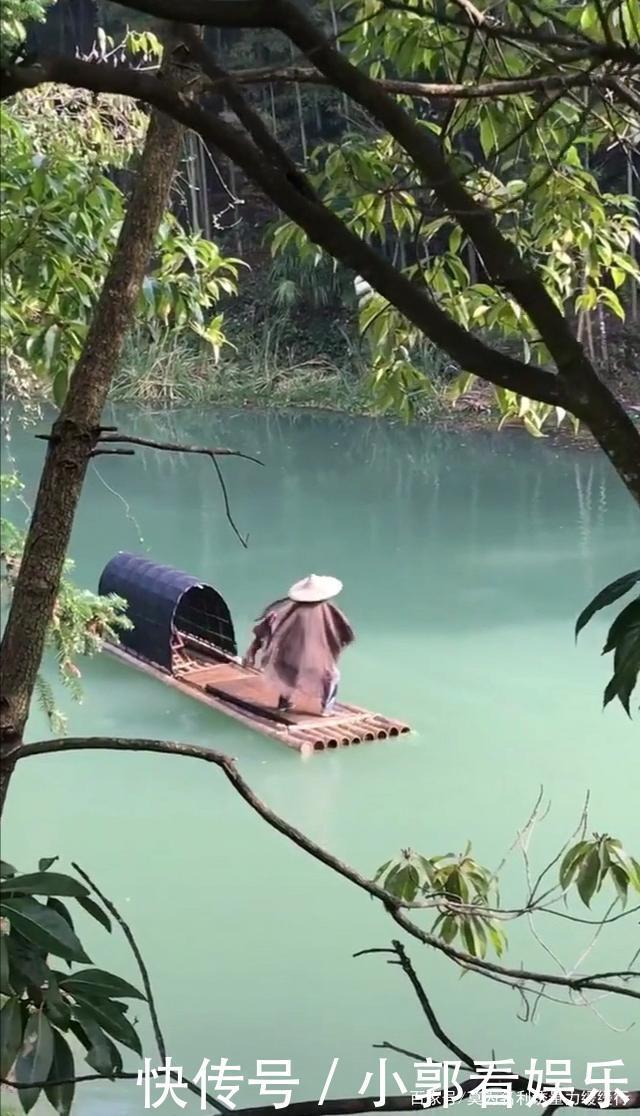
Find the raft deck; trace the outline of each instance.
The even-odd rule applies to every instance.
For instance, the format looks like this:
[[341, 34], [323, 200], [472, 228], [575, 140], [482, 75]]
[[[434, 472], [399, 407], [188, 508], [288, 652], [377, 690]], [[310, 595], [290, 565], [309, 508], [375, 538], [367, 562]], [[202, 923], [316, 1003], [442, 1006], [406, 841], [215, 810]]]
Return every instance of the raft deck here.
[[108, 650], [115, 656], [256, 731], [300, 752], [306, 753], [395, 738], [410, 733], [410, 728], [406, 724], [349, 704], [337, 702], [331, 715], [323, 716], [311, 701], [298, 702], [286, 713], [277, 710], [278, 694], [258, 670], [244, 667], [239, 660], [210, 647], [203, 649], [197, 646], [201, 642], [189, 638], [189, 646], [176, 652], [172, 673], [161, 669], [120, 646], [108, 644]]
[[228, 605], [216, 588], [185, 572], [151, 561], [147, 556], [120, 552], [109, 561], [100, 578], [98, 592], [104, 596], [114, 594], [127, 601], [127, 614], [133, 625], [120, 633], [120, 643], [105, 645], [114, 656], [260, 733], [301, 752], [319, 751], [396, 737], [409, 733], [407, 724], [340, 702], [330, 716], [322, 716], [319, 706], [309, 699], [301, 697], [287, 714], [277, 709], [279, 695], [258, 670], [241, 666], [233, 623]]

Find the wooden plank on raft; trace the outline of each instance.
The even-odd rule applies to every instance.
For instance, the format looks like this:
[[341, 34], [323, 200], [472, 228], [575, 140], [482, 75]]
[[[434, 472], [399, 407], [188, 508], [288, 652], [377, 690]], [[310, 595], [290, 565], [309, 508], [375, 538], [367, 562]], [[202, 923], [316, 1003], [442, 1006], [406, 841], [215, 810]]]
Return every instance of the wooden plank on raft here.
[[205, 691], [224, 702], [228, 702], [250, 714], [259, 716], [285, 727], [295, 723], [286, 717], [282, 712], [270, 709], [255, 702], [249, 701], [230, 691], [208, 683], [205, 687]]
[[173, 675], [118, 645], [107, 643], [105, 649], [117, 658], [261, 734], [277, 740], [288, 747], [303, 753], [398, 737], [411, 732], [406, 724], [352, 705], [337, 704], [331, 716], [323, 716], [308, 709], [296, 708], [286, 712], [277, 710], [278, 694], [258, 671], [243, 667], [238, 661], [226, 656], [218, 660], [204, 661], [194, 667], [193, 660], [182, 664], [178, 661]]

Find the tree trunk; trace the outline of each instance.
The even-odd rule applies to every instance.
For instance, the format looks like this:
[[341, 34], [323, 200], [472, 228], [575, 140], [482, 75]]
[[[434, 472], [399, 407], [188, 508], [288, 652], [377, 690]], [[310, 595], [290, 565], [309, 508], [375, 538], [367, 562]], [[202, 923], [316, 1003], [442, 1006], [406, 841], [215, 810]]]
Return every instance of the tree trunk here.
[[[295, 83], [294, 87], [296, 102], [299, 129], [302, 160], [302, 164], [306, 167], [308, 160], [308, 149], [305, 125], [304, 120], [304, 111], [299, 83]], [[294, 59], [293, 46], [290, 44], [290, 55], [293, 62]]]
[[[52, 429], [34, 509], [2, 643], [2, 702], [0, 710], [0, 812], [23, 734], [57, 594], [71, 532], [88, 464], [99, 436], [99, 424], [127, 331], [130, 327], [159, 224], [166, 209], [176, 166], [181, 152], [184, 128], [173, 120], [155, 111], [151, 119], [133, 193], [83, 350], [71, 378], [66, 400]], [[176, 68], [167, 49], [166, 72]]]
[[637, 427], [622, 405], [608, 387], [595, 373], [585, 358], [584, 366], [578, 374], [582, 385], [577, 392], [572, 385], [566, 384], [568, 394], [572, 397], [571, 410], [588, 427], [612, 465], [639, 505], [640, 503], [640, 437]]

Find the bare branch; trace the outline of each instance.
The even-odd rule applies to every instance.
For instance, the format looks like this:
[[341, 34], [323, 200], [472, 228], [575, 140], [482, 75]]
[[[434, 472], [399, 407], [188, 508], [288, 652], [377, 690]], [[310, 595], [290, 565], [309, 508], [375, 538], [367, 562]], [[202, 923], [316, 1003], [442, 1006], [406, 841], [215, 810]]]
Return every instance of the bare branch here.
[[72, 861], [72, 867], [85, 881], [97, 896], [121, 928], [137, 963], [149, 1009], [156, 1043], [160, 1057], [165, 1062], [167, 1055], [166, 1045], [159, 1021], [152, 988], [147, 968], [134, 936], [130, 928], [111, 900], [104, 895], [85, 871], [76, 863]]
[[394, 940], [392, 944], [398, 959], [398, 963], [409, 980], [415, 992], [423, 1012], [427, 1019], [434, 1035], [446, 1047], [466, 1066], [471, 1070], [475, 1069], [475, 1060], [444, 1032], [435, 1013], [424, 988], [401, 942]]
[[196, 446], [180, 443], [165, 442], [117, 433], [105, 433], [100, 436], [99, 444], [110, 443], [124, 443], [148, 447], [163, 451], [201, 455], [212, 457], [235, 457], [249, 461], [263, 467], [264, 462], [243, 452], [226, 448], [216, 448]]
[[[493, 99], [518, 95], [557, 92], [561, 96], [565, 90], [591, 86], [604, 90], [619, 91], [618, 80], [608, 76], [594, 76], [590, 69], [576, 74], [551, 74], [543, 76], [535, 75], [477, 83], [448, 83], [376, 78], [375, 83], [379, 88], [391, 94], [408, 96], [417, 100], [460, 100]], [[303, 66], [272, 66], [260, 68], [229, 71], [229, 76], [239, 85], [252, 85], [264, 83], [330, 85], [329, 79], [317, 69]], [[218, 90], [219, 83], [214, 80], [208, 88]]]
[[[29, 756], [85, 750], [148, 752], [193, 758], [218, 766], [237, 792], [249, 806], [271, 826], [311, 856], [381, 902], [396, 923], [414, 938], [442, 953], [457, 964], [489, 978], [506, 979], [518, 985], [528, 982], [545, 985], [551, 984], [574, 990], [591, 990], [640, 999], [640, 992], [626, 986], [593, 979], [589, 975], [568, 977], [522, 969], [513, 969], [494, 963], [457, 949], [412, 922], [403, 912], [397, 899], [310, 839], [307, 835], [288, 823], [259, 798], [238, 771], [234, 760], [222, 753], [193, 745], [154, 739], [133, 739], [110, 737], [81, 737], [49, 740], [23, 745], [13, 757], [16, 762]], [[636, 970], [623, 970], [610, 978], [626, 982], [640, 976]]]
[[99, 456], [129, 456], [127, 457], [135, 456], [135, 450], [117, 449], [94, 449], [89, 454], [90, 458], [95, 458]]
[[[232, 514], [227, 487], [217, 458], [225, 456], [241, 458], [262, 466], [264, 463], [258, 459], [242, 452], [223, 448], [211, 448], [187, 445], [180, 443], [159, 442], [155, 440], [111, 433], [102, 435], [98, 444], [99, 446], [106, 442], [124, 442], [153, 448], [161, 451], [185, 453], [205, 456], [210, 459], [215, 469], [222, 494], [226, 518], [239, 541], [245, 549], [248, 544], [248, 537], [241, 534], [236, 524]], [[113, 452], [131, 452], [122, 450]]]

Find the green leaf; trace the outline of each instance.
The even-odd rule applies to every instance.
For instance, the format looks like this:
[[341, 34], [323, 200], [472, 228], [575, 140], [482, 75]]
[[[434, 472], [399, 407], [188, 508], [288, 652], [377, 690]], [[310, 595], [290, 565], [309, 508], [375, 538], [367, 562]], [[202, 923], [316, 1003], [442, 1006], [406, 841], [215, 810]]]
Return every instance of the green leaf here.
[[42, 871], [13, 877], [8, 881], [0, 883], [0, 898], [16, 895], [41, 895], [79, 897], [87, 897], [88, 889], [73, 877], [59, 873]]
[[449, 252], [455, 253], [459, 250], [462, 240], [462, 229], [457, 225], [453, 230], [449, 238]]
[[124, 1018], [121, 1011], [107, 999], [95, 999], [75, 990], [74, 998], [85, 1012], [89, 1013], [97, 1024], [108, 1034], [124, 1045], [132, 1049], [141, 1056], [142, 1048], [140, 1040], [132, 1024]]
[[446, 944], [450, 944], [456, 937], [458, 930], [458, 924], [456, 918], [453, 916], [449, 915], [444, 918], [440, 932], [440, 936]]
[[90, 898], [79, 898], [78, 901], [81, 907], [105, 928], [109, 932], [111, 932], [111, 921], [105, 912]]
[[104, 1072], [101, 1068], [107, 1061], [109, 1065], [108, 1075], [120, 1072], [123, 1064], [121, 1055], [116, 1046], [108, 1036], [104, 1035], [104, 1049], [101, 1047], [98, 1053], [98, 1047], [92, 1047], [88, 1052], [85, 1059], [89, 1065], [99, 1072]]
[[[74, 1061], [72, 1052], [64, 1037], [58, 1031], [54, 1031], [54, 1047], [52, 1063], [48, 1077], [51, 1082], [62, 1081], [74, 1076]], [[75, 1085], [72, 1081], [66, 1084], [49, 1084], [45, 1086], [45, 1093], [50, 1103], [59, 1116], [68, 1116], [73, 1101]]]
[[69, 378], [69, 373], [67, 367], [59, 370], [54, 379], [52, 388], [54, 400], [57, 406], [61, 408], [65, 400], [68, 388]]
[[461, 927], [462, 937], [468, 952], [474, 956], [480, 956], [479, 944], [476, 937], [475, 929], [470, 918], [463, 918], [461, 921]]
[[594, 847], [585, 858], [577, 878], [577, 886], [579, 894], [584, 904], [589, 908], [591, 899], [598, 888], [600, 880], [601, 867], [598, 847]]
[[117, 976], [105, 971], [97, 969], [84, 969], [75, 972], [71, 975], [60, 980], [60, 986], [75, 997], [77, 993], [86, 995], [92, 998], [128, 998], [146, 1000], [145, 996], [129, 983]]
[[615, 862], [624, 872], [628, 881], [636, 891], [640, 891], [640, 866], [637, 861], [626, 853], [619, 843], [610, 841], [609, 848], [611, 860]]
[[471, 916], [471, 921], [473, 928], [477, 947], [480, 957], [482, 958], [486, 957], [487, 947], [487, 932], [483, 920], [475, 916]]
[[93, 1013], [80, 1004], [73, 1007], [73, 1014], [77, 1024], [72, 1023], [71, 1028], [87, 1051], [86, 1060], [97, 1072], [108, 1076], [121, 1067], [122, 1063], [119, 1053], [111, 1041], [94, 1018]]
[[50, 988], [45, 992], [44, 1001], [46, 1015], [56, 1027], [63, 1031], [68, 1030], [71, 1020], [71, 1009], [69, 1005], [62, 1000], [56, 987], [55, 991]]
[[21, 991], [25, 981], [31, 992], [35, 989], [39, 990], [47, 985], [50, 975], [50, 971], [42, 955], [33, 949], [32, 945], [14, 934], [11, 953], [11, 971], [15, 991], [18, 992], [19, 978], [23, 978], [20, 984]]
[[525, 416], [523, 420], [523, 425], [530, 435], [537, 438], [543, 438], [547, 436], [542, 431], [529, 416]]
[[452, 868], [447, 874], [446, 878], [445, 889], [449, 895], [461, 900], [465, 902], [468, 901], [469, 895], [468, 887], [466, 881], [458, 868]]
[[87, 1052], [93, 1052], [93, 1060], [89, 1062], [98, 1072], [109, 1076], [113, 1071], [113, 1061], [110, 1056], [108, 1044], [109, 1040], [102, 1030], [89, 1014], [79, 1005], [73, 1005], [72, 1010], [73, 1017], [70, 1029]]
[[604, 588], [589, 604], [580, 615], [576, 623], [575, 632], [576, 638], [596, 612], [613, 603], [632, 589], [640, 579], [640, 570], [636, 570], [621, 577]]
[[0, 1075], [5, 1079], [12, 1067], [22, 1043], [22, 1014], [20, 1004], [17, 998], [13, 997], [5, 1002], [0, 1013]]
[[38, 867], [40, 872], [44, 872], [48, 870], [59, 858], [57, 855], [53, 857], [43, 858], [39, 860]]
[[568, 888], [580, 865], [581, 860], [592, 846], [592, 842], [584, 840], [579, 842], [568, 850], [561, 862], [559, 870], [559, 879], [561, 887], [565, 890]]
[[0, 931], [0, 992], [5, 995], [12, 996], [12, 990], [10, 982], [9, 965], [9, 955], [7, 941], [8, 935]]
[[50, 897], [47, 901], [47, 906], [57, 912], [68, 924], [74, 931], [74, 925], [70, 914], [66, 906], [59, 900], [54, 897]]
[[631, 695], [636, 686], [640, 670], [640, 641], [633, 634], [631, 637], [625, 636], [616, 649], [614, 659], [614, 673], [605, 690], [604, 697], [604, 707], [616, 697], [620, 700], [628, 716], [631, 716], [629, 705]]
[[37, 948], [69, 961], [91, 963], [80, 942], [63, 917], [55, 911], [31, 898], [13, 898], [2, 902], [2, 909], [5, 917], [9, 917], [13, 926], [29, 941]]
[[503, 932], [498, 927], [491, 923], [487, 924], [487, 930], [491, 941], [498, 957], [503, 956], [505, 945], [505, 938]]
[[[27, 1085], [47, 1078], [52, 1064], [54, 1048], [54, 1037], [52, 1027], [41, 1009], [28, 1017], [21, 1048], [15, 1063], [15, 1081], [22, 1085]], [[32, 1088], [24, 1088], [19, 1091], [19, 1098], [25, 1113], [29, 1112], [36, 1102], [41, 1091], [40, 1085]]]
[[496, 133], [494, 123], [490, 115], [485, 112], [480, 124], [480, 142], [484, 156], [487, 157], [496, 145]]
[[602, 654], [607, 653], [615, 649], [623, 639], [637, 631], [637, 637], [640, 642], [640, 597], [626, 606], [619, 614], [610, 627]]
[[629, 879], [625, 871], [620, 865], [613, 863], [610, 868], [612, 878], [623, 907], [626, 905], [628, 894]]

